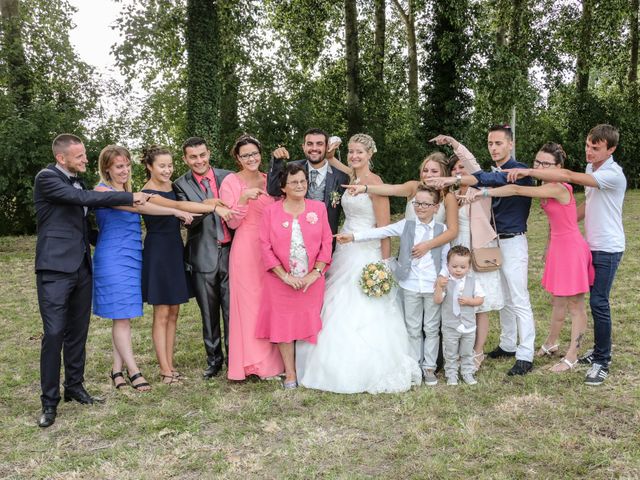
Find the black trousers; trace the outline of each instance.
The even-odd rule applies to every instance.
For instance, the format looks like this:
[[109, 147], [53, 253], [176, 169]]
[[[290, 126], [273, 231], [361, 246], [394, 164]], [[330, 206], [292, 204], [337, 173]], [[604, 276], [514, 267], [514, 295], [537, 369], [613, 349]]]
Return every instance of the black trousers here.
[[[217, 269], [212, 272], [192, 272], [191, 277], [194, 293], [201, 312], [204, 344], [207, 357], [207, 365], [212, 366], [222, 366], [225, 360], [225, 352], [228, 356], [229, 334], [229, 260], [230, 246], [226, 245], [218, 248], [218, 256]], [[224, 328], [224, 337], [222, 337], [220, 315], [221, 311]], [[222, 338], [224, 339], [224, 354], [222, 347]]]
[[72, 273], [43, 270], [37, 272], [37, 289], [39, 308], [43, 324], [44, 333], [41, 345], [40, 370], [41, 378], [41, 401], [43, 406], [57, 406], [60, 400], [60, 371], [62, 355], [64, 359], [65, 376], [64, 387], [71, 390], [80, 387], [84, 380], [85, 356], [85, 348], [89, 326], [92, 296], [92, 274], [86, 257], [77, 271]]

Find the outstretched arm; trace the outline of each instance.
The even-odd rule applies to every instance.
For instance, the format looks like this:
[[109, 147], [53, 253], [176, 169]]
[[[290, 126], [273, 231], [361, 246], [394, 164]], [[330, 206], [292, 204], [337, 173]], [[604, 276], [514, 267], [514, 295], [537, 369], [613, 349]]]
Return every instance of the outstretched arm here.
[[576, 172], [566, 169], [531, 169], [530, 168], [504, 170], [509, 174], [509, 181], [515, 181], [526, 176], [530, 176], [541, 180], [545, 182], [560, 182], [569, 183], [598, 188], [600, 187], [594, 176], [586, 173]]
[[[373, 205], [374, 213], [376, 220], [376, 227], [383, 227], [389, 225], [390, 221], [390, 207], [388, 198], [377, 195], [372, 195], [371, 198]], [[390, 257], [391, 250], [390, 241], [387, 237], [381, 241], [382, 258], [385, 259]]]
[[493, 197], [523, 196], [533, 198], [553, 198], [564, 204], [568, 203], [570, 199], [570, 193], [565, 187], [557, 183], [550, 183], [535, 187], [515, 185], [507, 185], [497, 188], [480, 190], [476, 195], [484, 195]]
[[360, 185], [342, 185], [351, 195], [355, 195], [363, 193], [369, 193], [382, 196], [391, 196], [411, 198], [415, 196], [419, 182], [414, 180], [413, 180], [400, 184], [393, 185], [389, 184], [367, 185], [358, 184]]

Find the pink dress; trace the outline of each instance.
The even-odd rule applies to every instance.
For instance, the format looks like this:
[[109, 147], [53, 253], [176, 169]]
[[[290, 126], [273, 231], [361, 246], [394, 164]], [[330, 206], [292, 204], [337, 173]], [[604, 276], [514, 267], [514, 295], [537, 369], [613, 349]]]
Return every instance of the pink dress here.
[[284, 366], [277, 346], [266, 340], [256, 338], [255, 331], [259, 307], [262, 302], [265, 272], [259, 244], [259, 233], [263, 211], [274, 202], [273, 198], [262, 194], [255, 200], [249, 200], [246, 205], [238, 205], [241, 194], [248, 187], [237, 174], [229, 174], [220, 185], [220, 198], [230, 207], [238, 211], [227, 223], [229, 227], [235, 229], [235, 233], [230, 252], [229, 267], [230, 297], [228, 378], [232, 380], [243, 380], [249, 375], [256, 375], [263, 378], [278, 375], [284, 371]]
[[550, 227], [550, 236], [542, 282], [542, 286], [554, 296], [571, 296], [589, 291], [594, 279], [594, 272], [590, 250], [578, 227], [576, 204], [571, 185], [563, 183], [562, 185], [570, 191], [570, 201], [566, 206], [554, 199], [541, 200], [541, 206], [547, 215]]
[[[317, 335], [322, 327], [321, 312], [323, 302], [325, 281], [323, 275], [311, 285], [306, 292], [296, 290], [285, 284], [273, 273], [269, 271], [264, 278], [265, 286], [265, 293], [262, 300], [256, 332], [257, 337], [264, 338], [276, 343], [289, 343], [299, 339], [316, 344]], [[265, 209], [260, 237], [260, 241], [265, 268], [269, 270], [279, 265], [290, 273], [290, 260], [293, 217], [284, 211], [282, 200]], [[309, 270], [318, 261], [328, 265], [331, 261], [332, 245], [332, 236], [324, 203], [306, 199], [304, 212], [297, 217], [307, 254]]]

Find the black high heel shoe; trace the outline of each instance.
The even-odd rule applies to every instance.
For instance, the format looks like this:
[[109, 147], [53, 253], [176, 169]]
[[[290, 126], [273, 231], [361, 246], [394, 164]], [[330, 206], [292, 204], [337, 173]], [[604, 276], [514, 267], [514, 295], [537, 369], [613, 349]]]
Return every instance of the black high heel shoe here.
[[[111, 371], [109, 375], [115, 388], [118, 389], [127, 385], [125, 378], [122, 371], [118, 372], [115, 372]], [[121, 383], [117, 383], [116, 385], [116, 378], [122, 378], [123, 382]]]

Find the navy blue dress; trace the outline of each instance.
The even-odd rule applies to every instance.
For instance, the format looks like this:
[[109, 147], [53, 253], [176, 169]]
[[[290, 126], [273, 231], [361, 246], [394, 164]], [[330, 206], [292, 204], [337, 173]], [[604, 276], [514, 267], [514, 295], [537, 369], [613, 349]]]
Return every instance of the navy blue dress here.
[[143, 316], [143, 309], [141, 289], [142, 247], [140, 216], [135, 213], [109, 208], [100, 208], [95, 211], [99, 229], [99, 233], [93, 259], [93, 310], [95, 315], [110, 319], [126, 319]]
[[[144, 242], [142, 269], [142, 297], [144, 302], [153, 305], [176, 305], [188, 302], [191, 295], [189, 279], [184, 267], [183, 256], [183, 244], [180, 232], [180, 220], [174, 216], [161, 216], [143, 215], [146, 228], [146, 236]], [[173, 191], [167, 192], [146, 189], [142, 191], [156, 194], [175, 201], [177, 197]]]

